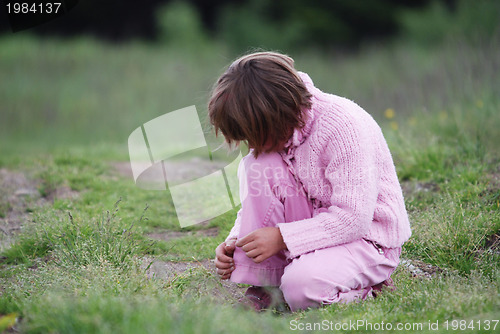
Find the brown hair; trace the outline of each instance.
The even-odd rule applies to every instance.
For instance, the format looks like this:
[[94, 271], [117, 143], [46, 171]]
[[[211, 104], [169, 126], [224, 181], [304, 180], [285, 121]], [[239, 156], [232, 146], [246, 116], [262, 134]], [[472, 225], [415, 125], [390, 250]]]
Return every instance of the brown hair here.
[[[262, 152], [278, 150], [280, 145], [289, 138], [294, 128], [302, 128], [305, 124], [305, 114], [301, 111], [311, 107], [311, 96], [294, 67], [294, 62], [292, 58], [282, 54], [271, 52], [258, 52], [243, 56], [232, 63], [217, 81], [208, 104], [209, 119], [215, 130], [216, 134], [221, 131], [230, 146], [234, 141], [238, 145], [240, 141], [246, 141], [256, 157]], [[267, 145], [267, 150], [263, 147]]]

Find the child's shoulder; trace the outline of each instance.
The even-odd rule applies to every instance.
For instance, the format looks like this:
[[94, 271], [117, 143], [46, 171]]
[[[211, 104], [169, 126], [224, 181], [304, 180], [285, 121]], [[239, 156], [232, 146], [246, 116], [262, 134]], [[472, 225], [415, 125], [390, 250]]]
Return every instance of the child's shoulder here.
[[379, 139], [381, 134], [381, 129], [373, 117], [362, 108], [358, 104], [351, 100], [337, 95], [330, 94], [329, 101], [316, 116], [313, 127], [312, 136], [316, 138], [316, 142], [322, 147], [325, 145], [329, 146], [334, 146], [340, 143], [347, 142], [354, 140], [362, 142], [369, 146]]
[[325, 93], [325, 95], [316, 105], [313, 105], [313, 109], [317, 106], [317, 120], [321, 123], [334, 125], [348, 130], [351, 126], [357, 127], [378, 126], [373, 117], [354, 101], [344, 97], [332, 94]]
[[330, 93], [326, 93], [315, 87], [310, 77], [306, 73], [298, 72], [312, 96], [312, 106], [308, 113], [313, 122], [312, 126], [313, 131], [316, 135], [332, 137], [333, 136], [337, 137], [341, 134], [348, 135], [354, 133], [371, 133], [380, 131], [380, 127], [371, 115], [355, 102], [351, 99]]

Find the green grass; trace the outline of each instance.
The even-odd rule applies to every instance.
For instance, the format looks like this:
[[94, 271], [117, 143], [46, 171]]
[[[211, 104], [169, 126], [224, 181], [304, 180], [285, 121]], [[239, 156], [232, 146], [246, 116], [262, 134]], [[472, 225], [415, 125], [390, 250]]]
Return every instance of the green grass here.
[[[0, 271], [0, 316], [0, 330], [11, 326], [13, 314], [18, 318], [17, 330], [24, 333], [177, 333], [285, 333], [300, 325], [328, 322], [339, 324], [362, 320], [368, 323], [422, 323], [422, 332], [433, 332], [428, 325], [439, 321], [439, 332], [445, 332], [445, 320], [475, 321], [478, 333], [477, 321], [494, 320], [499, 314], [499, 250], [496, 241], [500, 232], [500, 154], [497, 147], [500, 140], [500, 78], [498, 74], [500, 45], [493, 43], [471, 47], [459, 42], [451, 42], [431, 50], [400, 44], [384, 47], [368, 47], [361, 53], [350, 57], [309, 52], [294, 55], [298, 69], [306, 70], [321, 89], [351, 98], [373, 114], [382, 127], [389, 144], [405, 194], [413, 235], [403, 248], [403, 258], [440, 267], [432, 278], [414, 277], [408, 268], [400, 265], [393, 276], [398, 289], [362, 303], [338, 305], [290, 314], [257, 314], [234, 307], [236, 300], [224, 290], [214, 274], [200, 267], [168, 278], [148, 278], [145, 269], [152, 259], [168, 261], [201, 261], [213, 258], [215, 246], [225, 238], [237, 214], [232, 211], [206, 224], [180, 229], [168, 191], [147, 191], [136, 187], [131, 179], [118, 174], [113, 168], [114, 161], [127, 161], [127, 136], [141, 124], [168, 111], [203, 102], [211, 84], [232, 57], [224, 48], [203, 49], [203, 53], [137, 43], [113, 46], [86, 39], [70, 41], [40, 40], [21, 35], [0, 40], [0, 75], [10, 79], [0, 81], [0, 168], [21, 171], [38, 182], [38, 192], [49, 201], [44, 207], [29, 200], [23, 227], [12, 245], [3, 248]], [[165, 241], [150, 239], [149, 233], [191, 232], [185, 236]], [[0, 218], [11, 210], [7, 195], [0, 194]], [[64, 187], [78, 193], [78, 197], [57, 197], [57, 189]], [[216, 238], [194, 232], [215, 227], [220, 231]], [[345, 332], [371, 331], [363, 327]]]

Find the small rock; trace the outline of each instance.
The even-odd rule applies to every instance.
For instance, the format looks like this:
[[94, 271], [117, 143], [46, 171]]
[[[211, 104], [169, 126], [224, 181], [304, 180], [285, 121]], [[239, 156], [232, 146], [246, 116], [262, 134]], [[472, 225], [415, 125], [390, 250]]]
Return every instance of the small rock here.
[[20, 188], [15, 191], [14, 195], [19, 197], [30, 196], [36, 196], [39, 194], [38, 190], [29, 188]]

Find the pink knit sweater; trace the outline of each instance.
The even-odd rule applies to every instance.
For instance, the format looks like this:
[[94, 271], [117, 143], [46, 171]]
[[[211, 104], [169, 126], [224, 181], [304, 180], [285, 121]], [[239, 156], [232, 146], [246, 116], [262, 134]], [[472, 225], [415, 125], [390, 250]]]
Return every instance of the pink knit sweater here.
[[308, 115], [304, 129], [296, 130], [281, 154], [291, 171], [303, 186], [313, 203], [314, 213], [312, 218], [278, 225], [292, 258], [314, 250], [339, 245], [363, 238], [374, 241], [385, 247], [399, 247], [412, 235], [401, 189], [391, 155], [380, 128], [373, 118], [359, 106], [350, 100], [323, 92], [316, 88], [307, 74], [298, 72], [312, 95], [312, 108], [304, 111]]

